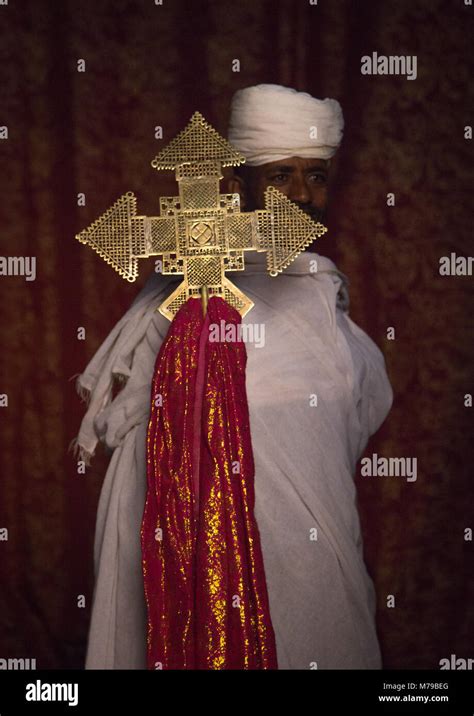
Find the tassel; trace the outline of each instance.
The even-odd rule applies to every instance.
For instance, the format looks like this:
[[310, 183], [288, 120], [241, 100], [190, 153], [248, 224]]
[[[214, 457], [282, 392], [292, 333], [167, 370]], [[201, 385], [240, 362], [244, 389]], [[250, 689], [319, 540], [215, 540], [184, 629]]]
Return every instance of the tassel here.
[[84, 462], [86, 466], [90, 466], [93, 455], [84, 449], [78, 442], [78, 438], [76, 436], [70, 443], [68, 447], [68, 452], [72, 452], [74, 456], [75, 460], [79, 460]]
[[81, 374], [73, 375], [70, 380], [76, 379], [75, 382], [75, 389], [82, 402], [84, 402], [89, 406], [91, 395], [91, 391], [82, 386], [81, 382]]

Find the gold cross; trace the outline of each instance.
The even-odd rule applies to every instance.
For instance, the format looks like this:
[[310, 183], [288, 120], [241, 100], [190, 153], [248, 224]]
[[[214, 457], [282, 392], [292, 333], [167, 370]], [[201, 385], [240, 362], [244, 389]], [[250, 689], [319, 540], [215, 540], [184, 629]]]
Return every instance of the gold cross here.
[[184, 279], [158, 309], [170, 321], [189, 297], [221, 296], [244, 316], [255, 305], [225, 275], [226, 271], [244, 271], [244, 252], [251, 250], [266, 252], [268, 270], [271, 276], [281, 273], [313, 240], [326, 232], [326, 227], [313, 221], [297, 206], [273, 186], [265, 190], [265, 209], [241, 213], [239, 194], [219, 194], [222, 167], [241, 165], [246, 159], [210, 126], [199, 112], [195, 112], [186, 127], [150, 162], [156, 170], [175, 169], [180, 196], [160, 197], [160, 216], [138, 216], [136, 212], [136, 197], [130, 192], [123, 195], [96, 221], [76, 236], [79, 241], [90, 246], [126, 280], [135, 281], [138, 274], [138, 259], [156, 255], [162, 255], [162, 274], [184, 274]]

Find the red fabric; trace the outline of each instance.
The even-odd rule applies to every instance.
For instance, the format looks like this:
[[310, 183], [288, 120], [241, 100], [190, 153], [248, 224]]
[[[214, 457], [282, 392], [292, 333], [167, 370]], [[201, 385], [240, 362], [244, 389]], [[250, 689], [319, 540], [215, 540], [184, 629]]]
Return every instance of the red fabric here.
[[218, 297], [210, 297], [205, 320], [199, 299], [189, 299], [176, 316], [157, 357], [152, 386], [151, 412], [147, 437], [147, 496], [141, 531], [144, 581], [148, 612], [148, 667], [170, 669], [277, 669], [276, 647], [270, 614], [258, 528], [254, 516], [254, 467], [245, 382], [246, 350], [243, 342], [213, 342], [209, 340], [209, 325], [222, 322], [238, 324], [241, 320], [239, 313]]

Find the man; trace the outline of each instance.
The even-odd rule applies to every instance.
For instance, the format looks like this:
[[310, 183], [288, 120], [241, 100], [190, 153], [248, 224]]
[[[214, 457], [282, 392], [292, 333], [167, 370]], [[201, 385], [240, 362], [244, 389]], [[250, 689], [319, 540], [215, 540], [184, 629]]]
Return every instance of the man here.
[[342, 140], [343, 120], [341, 107], [337, 101], [330, 99], [322, 101], [314, 99], [308, 94], [277, 85], [263, 84], [236, 92], [233, 99], [228, 136], [229, 142], [245, 155], [246, 163], [235, 170], [236, 176], [229, 183], [229, 190], [238, 192], [241, 196], [241, 207], [249, 211], [264, 207], [264, 190], [271, 185], [277, 188], [310, 215], [314, 221], [322, 221], [327, 207], [327, 182], [330, 159]]
[[[255, 467], [255, 516], [259, 529], [279, 668], [380, 668], [381, 662], [374, 621], [375, 601], [373, 586], [365, 568], [353, 476], [358, 459], [391, 408], [392, 394], [382, 354], [368, 336], [349, 319], [346, 279], [329, 259], [310, 253], [301, 254], [277, 279], [267, 275], [264, 254], [248, 253], [245, 272], [233, 272], [231, 279], [256, 304], [243, 321], [256, 327], [259, 340], [248, 344], [247, 389]], [[91, 398], [77, 441], [83, 455], [92, 455], [99, 439], [114, 451], [99, 499], [95, 545], [96, 578], [86, 668], [146, 668], [146, 620], [139, 533], [146, 491], [145, 447], [151, 379], [156, 355], [170, 325], [154, 308], [178, 285], [174, 277], [153, 276], [79, 379], [79, 388]], [[247, 165], [230, 180], [229, 189], [240, 193], [244, 209], [263, 208], [264, 187], [274, 185], [316, 219], [323, 216], [327, 203], [327, 169], [342, 137], [343, 116], [339, 104], [275, 85], [261, 85], [236, 92], [232, 105], [228, 140], [247, 157]], [[113, 399], [113, 378], [127, 379], [122, 391]]]

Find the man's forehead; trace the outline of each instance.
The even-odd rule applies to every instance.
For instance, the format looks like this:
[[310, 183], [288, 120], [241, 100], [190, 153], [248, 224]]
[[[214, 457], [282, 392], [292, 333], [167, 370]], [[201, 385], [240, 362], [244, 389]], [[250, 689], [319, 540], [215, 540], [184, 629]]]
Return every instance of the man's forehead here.
[[328, 164], [328, 161], [320, 158], [303, 158], [294, 156], [263, 164], [258, 167], [261, 171], [273, 170], [277, 169], [283, 171], [302, 169], [307, 170], [313, 168], [327, 168]]

